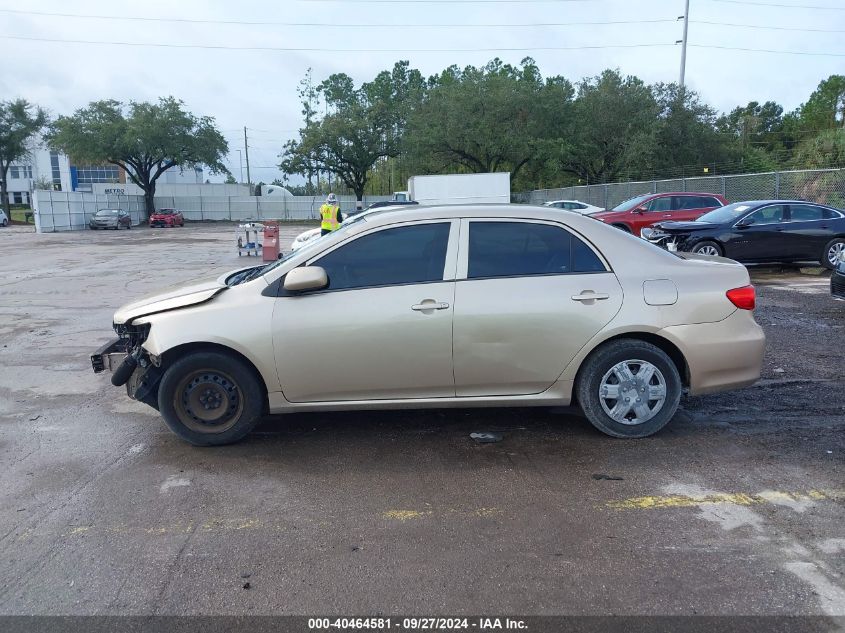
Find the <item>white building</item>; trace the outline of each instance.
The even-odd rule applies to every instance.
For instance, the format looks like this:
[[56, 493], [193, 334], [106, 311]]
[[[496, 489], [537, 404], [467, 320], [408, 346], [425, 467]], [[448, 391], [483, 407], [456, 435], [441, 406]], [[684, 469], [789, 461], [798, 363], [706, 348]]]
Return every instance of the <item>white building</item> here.
[[62, 154], [42, 148], [36, 148], [30, 152], [30, 156], [12, 163], [7, 174], [7, 187], [10, 203], [15, 204], [31, 204], [31, 193], [39, 182], [55, 190], [72, 191], [71, 170], [68, 158]]
[[[7, 176], [7, 188], [11, 204], [31, 204], [31, 192], [37, 187], [48, 187], [55, 191], [68, 191], [99, 192], [110, 186], [123, 189], [125, 194], [141, 192], [130, 180], [123, 169], [115, 165], [73, 165], [66, 155], [50, 150], [39, 141], [34, 144], [29, 156], [11, 164]], [[202, 185], [204, 180], [202, 167], [189, 168], [172, 168], [164, 173], [158, 181], [159, 185]]]

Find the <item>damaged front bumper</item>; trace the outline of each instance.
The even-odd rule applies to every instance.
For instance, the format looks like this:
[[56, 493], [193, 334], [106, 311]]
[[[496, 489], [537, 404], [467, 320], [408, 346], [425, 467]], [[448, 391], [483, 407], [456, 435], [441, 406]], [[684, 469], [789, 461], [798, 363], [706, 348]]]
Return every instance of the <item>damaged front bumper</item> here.
[[111, 381], [114, 386], [125, 386], [128, 396], [158, 409], [157, 394], [158, 384], [163, 373], [159, 359], [150, 355], [142, 346], [149, 330], [148, 325], [140, 328], [117, 326], [116, 330], [121, 337], [103, 346], [90, 356], [93, 373], [112, 372]]
[[90, 356], [92, 367], [94, 373], [100, 373], [107, 370], [111, 372], [115, 371], [124, 360], [129, 353], [128, 346], [130, 342], [126, 339], [115, 339], [103, 346]]

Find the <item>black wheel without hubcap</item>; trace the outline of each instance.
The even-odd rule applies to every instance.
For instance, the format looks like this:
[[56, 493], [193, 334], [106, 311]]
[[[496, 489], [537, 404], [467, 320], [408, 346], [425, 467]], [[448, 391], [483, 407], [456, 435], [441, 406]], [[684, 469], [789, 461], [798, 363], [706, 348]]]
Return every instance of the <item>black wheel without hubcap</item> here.
[[677, 368], [667, 354], [657, 347], [644, 341], [631, 339], [622, 339], [605, 344], [588, 357], [578, 374], [575, 387], [577, 398], [588, 420], [599, 430], [614, 437], [631, 438], [642, 438], [655, 433], [668, 423], [676, 412], [680, 399], [682, 384]]
[[200, 352], [182, 358], [169, 367], [162, 378], [158, 393], [160, 411], [169, 427], [178, 435], [192, 444], [200, 446], [221, 445], [238, 441], [250, 432], [259, 421], [263, 411], [264, 397], [257, 378], [251, 368], [231, 355], [215, 352]]
[[845, 238], [836, 238], [832, 240], [825, 246], [821, 260], [821, 264], [828, 269], [834, 269], [842, 257], [845, 257]]
[[716, 242], [706, 240], [695, 244], [691, 250], [692, 253], [711, 256], [722, 256], [722, 251], [720, 247]]

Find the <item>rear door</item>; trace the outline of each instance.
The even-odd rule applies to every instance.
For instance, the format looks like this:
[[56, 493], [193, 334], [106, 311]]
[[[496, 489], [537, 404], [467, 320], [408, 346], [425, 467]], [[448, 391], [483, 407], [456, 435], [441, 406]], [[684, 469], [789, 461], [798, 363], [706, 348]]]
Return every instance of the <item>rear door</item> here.
[[580, 349], [615, 316], [622, 304], [622, 290], [615, 276], [599, 253], [583, 239], [558, 223], [510, 219], [474, 219], [462, 221], [453, 323], [453, 349], [456, 396], [525, 395], [539, 393], [549, 388]]
[[673, 204], [672, 219], [680, 221], [691, 221], [695, 220], [705, 213], [715, 208], [722, 206], [721, 201], [715, 197], [699, 195], [678, 195], [673, 197]]
[[822, 256], [824, 247], [834, 235], [831, 229], [831, 222], [836, 216], [835, 212], [820, 206], [807, 203], [808, 204], [789, 204], [789, 221], [783, 228], [784, 237], [788, 238], [791, 250], [795, 253], [796, 258], [812, 260], [819, 260]]

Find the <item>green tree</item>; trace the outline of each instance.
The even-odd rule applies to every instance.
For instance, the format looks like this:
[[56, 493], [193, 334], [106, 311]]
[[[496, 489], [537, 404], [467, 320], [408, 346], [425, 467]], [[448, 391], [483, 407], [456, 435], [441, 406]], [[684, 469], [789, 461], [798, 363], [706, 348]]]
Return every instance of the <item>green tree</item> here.
[[579, 85], [573, 108], [574, 125], [572, 129], [569, 148], [562, 162], [562, 168], [590, 184], [608, 182], [623, 176], [636, 176], [642, 174], [651, 163], [655, 146], [659, 107], [650, 89], [638, 78], [631, 76], [624, 77], [616, 70], [606, 70], [599, 76], [583, 80]]
[[821, 168], [845, 166], [845, 128], [827, 130], [806, 140], [797, 148], [793, 166], [799, 168]]
[[659, 110], [655, 128], [655, 139], [656, 149], [653, 160], [653, 167], [657, 173], [669, 175], [680, 166], [702, 166], [720, 161], [726, 154], [716, 129], [716, 110], [702, 102], [699, 95], [692, 90], [680, 88], [678, 84], [658, 83], [651, 88]]
[[839, 127], [845, 127], [845, 75], [832, 75], [820, 83], [817, 88], [810, 96], [807, 102], [799, 108], [798, 114], [802, 127], [802, 131], [809, 136], [819, 132]]
[[429, 89], [421, 104], [410, 116], [408, 128], [408, 144], [416, 156], [416, 166], [428, 171], [440, 172], [455, 169], [476, 173], [506, 171], [515, 179], [531, 161], [539, 161], [560, 137], [557, 133], [567, 119], [573, 94], [572, 85], [558, 76], [544, 81], [534, 61], [526, 57], [519, 66], [506, 65], [496, 58], [481, 68], [470, 66], [463, 69], [453, 66], [429, 80]]
[[317, 108], [304, 110], [305, 125], [300, 131], [299, 138], [288, 142], [285, 146], [280, 168], [286, 175], [299, 174], [310, 178], [315, 169], [333, 173], [354, 192], [358, 201], [362, 200], [373, 168], [381, 158], [398, 156], [401, 138], [397, 133], [398, 111], [402, 106], [393, 90], [380, 90], [371, 84], [356, 88], [352, 79], [343, 73], [330, 76], [317, 87], [317, 92], [322, 96], [326, 113], [322, 118], [317, 118]]
[[181, 101], [169, 97], [159, 99], [158, 103], [132, 102], [126, 105], [114, 100], [96, 101], [68, 116], [59, 117], [52, 125], [48, 138], [50, 144], [78, 161], [94, 164], [109, 163], [122, 167], [132, 181], [143, 190], [147, 213], [153, 213], [156, 182], [167, 170], [177, 167], [207, 166], [212, 173], [229, 173], [221, 161], [228, 151], [228, 144], [211, 117], [198, 117], [185, 110]]
[[237, 184], [237, 181], [234, 176], [230, 173], [229, 175], [228, 173], [225, 179], [225, 184]]
[[28, 142], [49, 122], [45, 111], [23, 99], [18, 99], [13, 101], [0, 101], [0, 203], [8, 218], [11, 218], [9, 204], [7, 175], [11, 163], [21, 159], [27, 155], [29, 151]]

